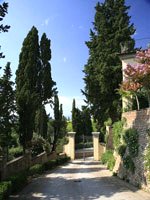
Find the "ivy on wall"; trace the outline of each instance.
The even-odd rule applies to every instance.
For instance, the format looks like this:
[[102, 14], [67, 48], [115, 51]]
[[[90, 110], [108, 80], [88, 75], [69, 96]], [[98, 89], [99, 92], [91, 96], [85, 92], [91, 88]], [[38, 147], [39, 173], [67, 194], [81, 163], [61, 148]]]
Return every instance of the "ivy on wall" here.
[[133, 159], [134, 158], [138, 156], [138, 147], [139, 149], [138, 138], [139, 136], [137, 130], [133, 128], [130, 128], [126, 130], [123, 129], [124, 123], [125, 125], [125, 120], [121, 120], [123, 121], [119, 121], [113, 124], [113, 142], [115, 149], [121, 157], [123, 161], [123, 164], [126, 169], [131, 171], [133, 174], [135, 170], [135, 167]]
[[135, 170], [135, 165], [133, 159], [134, 158], [138, 156], [138, 147], [139, 149], [138, 138], [139, 136], [137, 130], [133, 128], [128, 128], [130, 129], [125, 130], [123, 137], [123, 140], [124, 144], [120, 145], [118, 149], [118, 153], [119, 153], [123, 160], [123, 164], [126, 169], [131, 171], [133, 174]]
[[123, 127], [125, 122], [123, 119], [122, 121], [118, 121], [113, 124], [113, 130], [112, 128], [113, 136], [113, 144], [116, 151], [118, 151], [118, 149], [121, 144], [122, 137], [123, 133]]

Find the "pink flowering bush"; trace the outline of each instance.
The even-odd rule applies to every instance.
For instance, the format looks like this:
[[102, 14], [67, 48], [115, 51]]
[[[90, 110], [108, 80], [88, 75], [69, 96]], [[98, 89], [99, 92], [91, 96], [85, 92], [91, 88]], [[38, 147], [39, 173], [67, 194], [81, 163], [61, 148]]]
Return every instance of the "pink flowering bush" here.
[[[149, 105], [150, 108], [150, 49], [148, 49], [146, 50], [137, 51], [136, 55], [137, 63], [136, 65], [132, 65], [128, 64], [126, 69], [124, 71], [124, 75], [125, 79], [120, 86], [120, 93], [125, 94], [133, 95], [136, 97], [138, 109], [139, 109], [139, 104], [137, 96], [137, 92], [138, 93], [143, 89], [146, 91]], [[128, 92], [130, 93], [127, 93]]]

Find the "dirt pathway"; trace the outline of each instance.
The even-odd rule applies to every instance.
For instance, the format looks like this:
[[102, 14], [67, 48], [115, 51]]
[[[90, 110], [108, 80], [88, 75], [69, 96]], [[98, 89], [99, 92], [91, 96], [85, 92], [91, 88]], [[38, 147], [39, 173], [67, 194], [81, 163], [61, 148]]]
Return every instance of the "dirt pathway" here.
[[44, 175], [33, 180], [28, 186], [23, 189], [21, 193], [15, 196], [10, 198], [11, 199], [26, 200], [24, 199], [36, 200], [41, 199], [46, 200], [50, 199], [55, 200], [97, 200], [95, 199], [106, 200], [108, 199], [113, 200], [150, 200], [150, 194], [133, 187], [123, 181], [111, 176], [111, 172], [108, 171], [104, 166], [99, 164], [100, 163], [88, 160], [86, 161], [77, 160], [67, 165], [57, 169], [50, 173]]

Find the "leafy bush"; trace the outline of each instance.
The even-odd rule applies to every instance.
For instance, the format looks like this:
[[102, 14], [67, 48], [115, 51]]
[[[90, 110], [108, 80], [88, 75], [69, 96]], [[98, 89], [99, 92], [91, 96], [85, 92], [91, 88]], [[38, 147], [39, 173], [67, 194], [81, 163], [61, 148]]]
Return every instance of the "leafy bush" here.
[[123, 126], [125, 122], [123, 121], [117, 121], [119, 122], [115, 122], [113, 125], [113, 130], [112, 128], [113, 136], [113, 143], [116, 150], [117, 150], [121, 143], [121, 139], [123, 134]]
[[111, 126], [112, 124], [112, 119], [110, 118], [108, 118], [104, 123], [105, 126]]
[[9, 181], [3, 181], [5, 182], [1, 182], [0, 185], [0, 200], [7, 200], [11, 192], [11, 182]]
[[43, 146], [44, 151], [48, 154], [51, 152], [51, 147], [49, 141], [46, 140]]
[[34, 137], [32, 140], [32, 145], [31, 152], [33, 157], [36, 156], [44, 151], [43, 144], [44, 146], [44, 139], [41, 137]]
[[70, 160], [70, 158], [66, 156], [64, 157], [58, 157], [56, 160], [56, 164], [59, 165], [63, 164], [68, 161]]
[[40, 136], [34, 136], [32, 140], [32, 144], [31, 151], [33, 157], [36, 156], [41, 153], [45, 151], [48, 153], [50, 153], [50, 146], [49, 142], [45, 140], [45, 139]]
[[41, 164], [37, 164], [29, 168], [29, 170], [28, 174], [32, 176], [36, 174], [42, 174], [44, 171], [44, 166]]
[[27, 183], [27, 179], [28, 175], [27, 170], [23, 170], [25, 171], [20, 172], [17, 174], [10, 177], [9, 178], [8, 180], [11, 181], [12, 185], [12, 192], [17, 192], [21, 190]]
[[125, 154], [125, 153], [127, 146], [126, 144], [123, 144], [119, 146], [118, 149], [118, 153], [123, 159], [123, 157]]
[[49, 170], [53, 169], [56, 165], [56, 160], [51, 160], [43, 164], [44, 168], [46, 171]]
[[9, 149], [9, 160], [10, 160], [14, 159], [23, 155], [23, 148], [20, 146], [16, 147], [13, 147]]
[[130, 128], [131, 129], [127, 129], [124, 134], [124, 138], [123, 136], [125, 142], [127, 145], [129, 149], [129, 152], [132, 157], [134, 157], [138, 155], [138, 146], [139, 148], [138, 139], [138, 133], [136, 129]]
[[127, 155], [129, 156], [124, 157], [123, 160], [124, 167], [129, 170], [130, 170], [133, 174], [135, 170], [135, 166], [133, 161], [131, 157], [132, 156]]
[[68, 138], [67, 137], [63, 137], [63, 138], [58, 139], [56, 147], [56, 151], [58, 154], [63, 152], [63, 146], [68, 143]]
[[72, 132], [73, 131], [72, 122], [73, 121], [67, 121], [67, 129], [66, 127], [67, 131], [68, 132]]
[[115, 160], [113, 154], [114, 153], [110, 150], [108, 150], [102, 155], [101, 160], [103, 164], [106, 164], [108, 169], [113, 170], [113, 168], [115, 164]]

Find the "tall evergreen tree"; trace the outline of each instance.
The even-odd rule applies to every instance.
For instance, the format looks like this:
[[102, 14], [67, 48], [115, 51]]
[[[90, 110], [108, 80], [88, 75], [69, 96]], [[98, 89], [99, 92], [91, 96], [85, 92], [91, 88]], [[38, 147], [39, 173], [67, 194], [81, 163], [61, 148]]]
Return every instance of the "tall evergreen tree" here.
[[92, 134], [93, 129], [92, 126], [92, 122], [89, 108], [85, 107], [87, 106], [82, 106], [82, 119], [83, 127], [84, 133], [83, 131], [84, 135], [89, 136], [93, 135]]
[[14, 119], [15, 105], [14, 96], [14, 92], [13, 87], [14, 83], [10, 80], [12, 75], [11, 72], [10, 63], [8, 62], [4, 70], [4, 74], [3, 75], [0, 79], [0, 146], [2, 147], [6, 147], [6, 149], [9, 145], [10, 140], [11, 136], [11, 129], [13, 125]]
[[59, 99], [57, 93], [54, 97], [54, 119], [53, 123], [54, 131], [54, 137], [52, 151], [53, 151], [56, 149], [56, 145], [57, 141], [61, 136], [61, 132], [59, 131], [61, 131], [62, 123], [63, 115], [62, 104], [59, 104]]
[[[0, 20], [1, 22], [7, 13], [8, 11], [8, 3], [5, 3], [4, 1], [4, 3], [0, 5]], [[0, 33], [3, 32], [8, 32], [8, 30], [10, 27], [11, 26], [0, 24]], [[4, 58], [4, 56], [2, 52], [0, 52], [0, 58]]]
[[48, 120], [48, 116], [47, 114], [44, 106], [42, 106], [36, 111], [35, 122], [35, 132], [39, 135], [43, 137], [45, 139], [47, 139]]
[[73, 99], [72, 106], [72, 125], [73, 131], [76, 131], [76, 118], [75, 120], [76, 112], [76, 104], [75, 99]]
[[16, 100], [19, 117], [19, 125], [20, 141], [24, 148], [24, 149], [27, 148], [33, 136], [34, 122], [36, 110], [39, 104], [38, 82], [38, 75], [41, 68], [40, 59], [40, 55], [38, 39], [38, 32], [36, 28], [32, 27], [27, 36], [24, 40], [22, 48], [19, 59], [19, 64], [18, 68], [16, 72]]
[[96, 120], [97, 120], [101, 128], [105, 121], [110, 117], [114, 123], [120, 116], [121, 109], [121, 105], [120, 96], [115, 92], [121, 82], [122, 78], [121, 67], [121, 63], [119, 59], [118, 54], [124, 49], [129, 52], [134, 50], [134, 41], [131, 36], [135, 31], [133, 24], [130, 24], [130, 18], [127, 12], [129, 7], [125, 5], [125, 0], [105, 0], [103, 4], [97, 3], [96, 8], [95, 6], [96, 11], [94, 23], [94, 29], [90, 31], [90, 41], [86, 42], [86, 44], [89, 50], [89, 58], [87, 63], [84, 68], [85, 78], [84, 76], [85, 85], [85, 89], [83, 92], [86, 97], [86, 100], [90, 107], [93, 115]]
[[47, 37], [45, 33], [44, 33], [41, 38], [40, 45], [40, 53], [41, 65], [41, 69], [39, 75], [39, 80], [40, 88], [39, 86], [40, 91], [39, 91], [42, 103], [42, 104], [46, 104], [46, 103], [50, 102], [53, 96], [55, 91], [56, 91], [56, 88], [53, 87], [57, 84], [52, 80], [51, 69], [50, 61], [51, 59], [51, 51], [50, 46], [51, 42], [50, 41]]
[[[56, 88], [53, 87], [57, 84], [52, 80], [51, 71], [51, 67], [50, 63], [51, 57], [50, 40], [47, 37], [45, 33], [44, 33], [41, 38], [40, 45], [40, 55], [41, 67], [38, 74], [38, 86], [39, 100], [39, 104], [37, 112], [36, 126], [37, 127], [36, 129], [39, 135], [45, 136], [47, 135], [46, 124], [47, 121], [46, 118], [46, 113], [43, 111], [45, 110], [44, 105], [52, 102], [52, 96], [53, 98], [55, 91], [56, 93]], [[46, 121], [43, 121], [45, 119]], [[44, 117], [44, 119], [42, 118]]]

